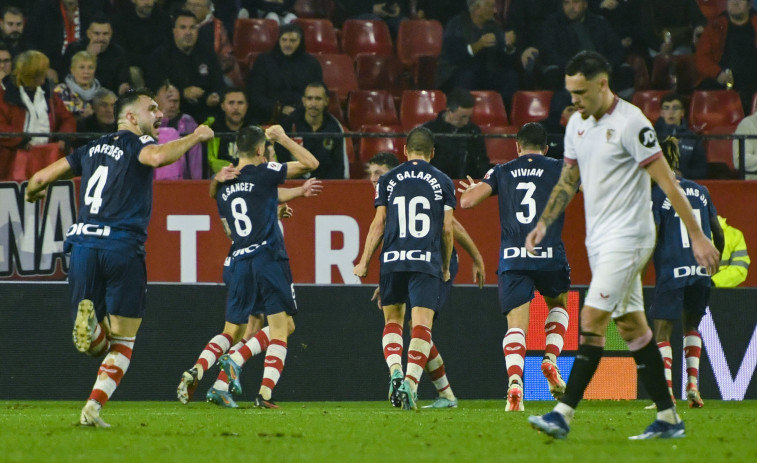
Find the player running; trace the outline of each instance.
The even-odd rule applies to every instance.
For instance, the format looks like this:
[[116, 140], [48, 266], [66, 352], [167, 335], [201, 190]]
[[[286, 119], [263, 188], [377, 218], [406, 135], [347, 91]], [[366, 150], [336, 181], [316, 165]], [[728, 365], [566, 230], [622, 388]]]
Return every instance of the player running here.
[[529, 321], [529, 311], [535, 288], [542, 294], [550, 310], [545, 323], [546, 344], [541, 369], [549, 384], [550, 391], [556, 399], [561, 398], [565, 390], [565, 383], [560, 374], [556, 361], [562, 349], [569, 319], [566, 309], [568, 291], [570, 284], [570, 270], [561, 237], [564, 215], [561, 214], [533, 254], [524, 252], [523, 244], [534, 222], [541, 214], [560, 175], [562, 162], [544, 156], [548, 150], [546, 130], [539, 123], [527, 123], [519, 131], [516, 138], [518, 158], [505, 164], [498, 165], [489, 171], [480, 183], [476, 183], [469, 177], [470, 184], [462, 183], [460, 205], [464, 208], [474, 207], [492, 195], [498, 195], [501, 232], [501, 242], [498, 275], [500, 308], [507, 318], [508, 329], [503, 340], [503, 348], [508, 374], [507, 411], [523, 411], [523, 373], [526, 351], [526, 337]]

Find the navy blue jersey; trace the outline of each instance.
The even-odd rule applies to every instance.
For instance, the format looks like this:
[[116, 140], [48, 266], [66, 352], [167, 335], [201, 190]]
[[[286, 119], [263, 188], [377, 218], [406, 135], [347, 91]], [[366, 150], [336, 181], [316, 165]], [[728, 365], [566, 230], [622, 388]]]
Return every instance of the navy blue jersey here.
[[382, 274], [405, 271], [426, 273], [441, 278], [441, 240], [445, 210], [454, 208], [456, 203], [453, 183], [449, 177], [423, 160], [413, 160], [404, 163], [393, 169], [381, 177], [377, 186], [375, 206], [386, 206], [386, 220], [380, 268]]
[[[659, 186], [654, 185], [652, 192], [653, 210], [654, 219], [657, 226], [657, 243], [654, 254], [654, 262], [656, 277], [656, 286], [659, 291], [684, 287], [696, 283], [710, 284], [710, 278], [707, 274], [705, 267], [699, 266], [694, 257], [691, 247], [689, 236], [683, 223], [663, 191]], [[711, 237], [710, 220], [718, 215], [706, 188], [690, 180], [680, 179], [680, 184], [705, 235]]]
[[234, 180], [222, 184], [216, 195], [219, 213], [231, 235], [232, 242], [231, 253], [235, 259], [253, 256], [261, 246], [267, 246], [286, 256], [283, 244], [283, 237], [279, 228], [277, 212], [278, 200], [278, 186], [286, 180], [287, 165], [273, 162], [256, 165], [248, 165], [242, 168], [240, 175]]
[[506, 163], [498, 165], [489, 170], [482, 181], [488, 184], [492, 190], [492, 195], [499, 195], [498, 199], [501, 231], [501, 246], [498, 273], [509, 270], [556, 270], [568, 266], [561, 234], [564, 220], [564, 213], [548, 228], [547, 233], [537, 249], [538, 253], [534, 255], [527, 253], [525, 246], [526, 237], [533, 228], [541, 215], [549, 199], [552, 189], [559, 179], [562, 167], [561, 161], [536, 154], [528, 154]]
[[130, 131], [124, 130], [101, 137], [77, 149], [66, 158], [75, 176], [81, 176], [78, 222], [70, 228], [67, 234], [69, 243], [104, 249], [116, 249], [126, 247], [141, 247], [146, 239], [152, 204], [153, 167], [139, 163], [139, 154], [144, 146], [156, 144], [155, 139], [148, 135], [139, 136]]

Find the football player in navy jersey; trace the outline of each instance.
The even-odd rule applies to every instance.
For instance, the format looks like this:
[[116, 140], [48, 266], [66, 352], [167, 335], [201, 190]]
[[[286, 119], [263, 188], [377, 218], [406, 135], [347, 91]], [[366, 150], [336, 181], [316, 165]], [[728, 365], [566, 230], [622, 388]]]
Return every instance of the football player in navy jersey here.
[[550, 309], [545, 325], [546, 343], [541, 369], [549, 383], [550, 391], [558, 400], [565, 392], [565, 385], [555, 361], [562, 349], [569, 319], [566, 309], [568, 291], [570, 284], [570, 271], [561, 237], [564, 214], [559, 217], [534, 254], [526, 252], [524, 246], [526, 236], [546, 205], [550, 194], [560, 175], [562, 165], [560, 161], [544, 156], [548, 150], [546, 129], [538, 123], [528, 123], [521, 128], [515, 138], [519, 158], [504, 164], [497, 165], [489, 171], [481, 182], [476, 183], [469, 177], [469, 184], [462, 182], [460, 206], [466, 208], [474, 207], [492, 195], [498, 195], [501, 232], [501, 241], [498, 274], [500, 308], [507, 318], [508, 329], [503, 340], [503, 348], [509, 377], [506, 411], [523, 411], [523, 372], [526, 350], [526, 337], [529, 321], [529, 309], [536, 288], [542, 295]]
[[69, 228], [65, 245], [66, 252], [70, 252], [69, 286], [72, 312], [75, 316], [73, 338], [76, 349], [94, 357], [108, 352], [100, 367], [93, 390], [81, 413], [80, 424], [89, 426], [110, 427], [99, 415], [101, 408], [114, 392], [129, 365], [135, 339], [145, 309], [146, 279], [144, 244], [151, 212], [153, 169], [175, 162], [192, 147], [213, 137], [213, 130], [201, 124], [192, 134], [162, 145], [157, 144], [157, 130], [163, 116], [151, 95], [145, 91], [128, 91], [116, 101], [115, 112], [118, 123], [118, 131], [95, 140], [34, 174], [26, 187], [26, 201], [35, 201], [44, 197], [47, 185], [59, 179], [81, 176], [78, 222]]
[[360, 262], [352, 269], [355, 275], [362, 277], [366, 275], [371, 257], [383, 240], [380, 265], [380, 295], [384, 309], [399, 311], [408, 300], [411, 307], [412, 335], [408, 351], [408, 363], [404, 380], [397, 390], [403, 409], [417, 409], [417, 385], [428, 359], [431, 347], [431, 329], [434, 316], [439, 307], [441, 285], [450, 279], [450, 262], [453, 240], [452, 222], [455, 203], [454, 186], [448, 176], [429, 164], [434, 152], [434, 136], [428, 129], [417, 127], [408, 134], [405, 151], [408, 161], [382, 176], [376, 189], [376, 213], [369, 229]]
[[[688, 377], [686, 389], [689, 408], [701, 408], [703, 404], [698, 387], [698, 375], [702, 341], [698, 326], [708, 307], [711, 277], [706, 268], [698, 264], [692, 252], [688, 232], [662, 189], [655, 183], [652, 190], [653, 213], [657, 229], [657, 242], [653, 257], [656, 279], [655, 293], [648, 312], [665, 368], [665, 375], [671, 397], [676, 400], [672, 388], [672, 351], [670, 340], [674, 320], [681, 319], [684, 337], [683, 345]], [[680, 176], [678, 143], [672, 136], [661, 143], [663, 153], [687, 198], [706, 236], [712, 236], [716, 248], [722, 253], [724, 245], [724, 235], [718, 220], [716, 209], [706, 188]]]
[[[385, 360], [389, 368], [390, 380], [389, 399], [393, 406], [402, 407], [397, 391], [405, 377], [402, 371], [402, 353], [404, 346], [402, 335], [405, 316], [405, 305], [382, 307], [379, 288], [377, 287], [371, 300], [377, 300], [379, 309], [383, 312], [385, 323], [382, 335], [382, 344]], [[423, 408], [439, 409], [458, 407], [458, 401], [454, 394], [446, 374], [445, 365], [436, 344], [432, 339], [429, 356], [424, 370], [432, 381], [438, 393], [437, 398], [430, 404], [423, 406]], [[479, 250], [467, 231], [457, 219], [453, 219], [453, 238], [470, 256], [473, 262], [473, 281], [482, 288], [485, 281], [485, 265]], [[392, 152], [379, 152], [369, 160], [366, 172], [374, 187], [377, 186], [379, 178], [398, 165], [399, 161]], [[450, 263], [450, 279], [444, 283], [440, 296], [439, 307], [443, 308], [449, 296], [457, 271], [457, 255], [453, 247]]]
[[[215, 196], [224, 228], [232, 240], [231, 254], [232, 266], [229, 272], [225, 272], [225, 282], [228, 288], [226, 323], [223, 334], [215, 337], [205, 350], [214, 358], [220, 356], [218, 363], [228, 377], [230, 392], [238, 394], [242, 392], [239, 377], [241, 366], [229, 355], [224, 353], [244, 332], [249, 315], [257, 308], [264, 308], [269, 328], [270, 342], [266, 350], [265, 365], [262, 383], [254, 402], [258, 408], [279, 408], [271, 399], [272, 392], [282, 373], [287, 353], [287, 338], [294, 330], [293, 316], [297, 311], [293, 283], [282, 234], [278, 224], [278, 186], [288, 178], [296, 177], [316, 169], [319, 162], [310, 152], [287, 136], [279, 125], [270, 127], [264, 132], [260, 127], [248, 126], [238, 132], [236, 140], [239, 156], [239, 176], [221, 185]], [[267, 162], [265, 142], [266, 138], [280, 144], [290, 152], [297, 161], [285, 163]], [[183, 373], [177, 393], [180, 399], [188, 399], [188, 390], [194, 388], [201, 375], [199, 365]]]

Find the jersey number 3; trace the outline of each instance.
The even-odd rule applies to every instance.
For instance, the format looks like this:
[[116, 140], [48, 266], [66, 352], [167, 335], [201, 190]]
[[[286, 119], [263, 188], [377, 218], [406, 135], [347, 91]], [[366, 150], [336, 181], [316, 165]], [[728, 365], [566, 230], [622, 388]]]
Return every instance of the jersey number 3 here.
[[526, 206], [526, 213], [520, 211], [516, 213], [516, 217], [519, 222], [525, 224], [529, 224], [534, 220], [536, 213], [536, 203], [533, 197], [536, 187], [533, 182], [520, 182], [516, 187], [517, 190], [526, 190], [525, 194], [520, 204]]

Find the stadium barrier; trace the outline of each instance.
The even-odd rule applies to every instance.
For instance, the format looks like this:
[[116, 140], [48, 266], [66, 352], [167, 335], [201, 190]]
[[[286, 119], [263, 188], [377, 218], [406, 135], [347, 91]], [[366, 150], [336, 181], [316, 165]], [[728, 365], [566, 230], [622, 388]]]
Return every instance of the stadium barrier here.
[[[280, 401], [305, 401], [386, 400], [388, 376], [381, 349], [383, 318], [370, 299], [374, 286], [298, 285], [296, 289], [299, 309], [283, 375], [274, 395]], [[63, 282], [44, 283], [0, 282], [0, 335], [2, 342], [3, 372], [0, 376], [0, 400], [84, 400], [92, 388], [99, 361], [80, 354], [72, 347], [67, 286]], [[131, 365], [113, 400], [175, 400], [175, 391], [181, 372], [192, 366], [208, 340], [222, 329], [224, 319], [225, 287], [215, 284], [151, 284], [147, 293], [147, 311], [135, 347]], [[497, 308], [497, 288], [460, 286], [453, 289], [451, 299], [439, 315], [434, 327], [434, 340], [443, 356], [453, 391], [463, 399], [503, 399], [507, 391], [502, 343], [507, 324]], [[712, 290], [711, 309], [701, 325], [704, 343], [700, 372], [701, 391], [704, 398], [732, 400], [757, 399], [757, 381], [753, 381], [757, 360], [757, 289]], [[647, 397], [637, 380], [629, 352], [610, 326], [605, 356], [585, 398], [590, 399], [630, 399]], [[525, 399], [549, 399], [546, 383], [540, 372], [546, 307], [541, 299], [534, 307], [527, 342], [529, 348], [525, 371]], [[566, 379], [577, 348], [577, 313], [585, 287], [577, 287], [571, 292], [568, 310], [572, 318], [560, 364]], [[253, 399], [262, 375], [262, 356], [256, 356], [245, 366], [242, 378], [245, 400]], [[675, 391], [681, 391], [681, 336], [673, 336]], [[197, 392], [196, 400], [202, 400], [218, 369], [210, 370]], [[423, 401], [436, 396], [430, 381], [423, 378], [419, 392]]]

